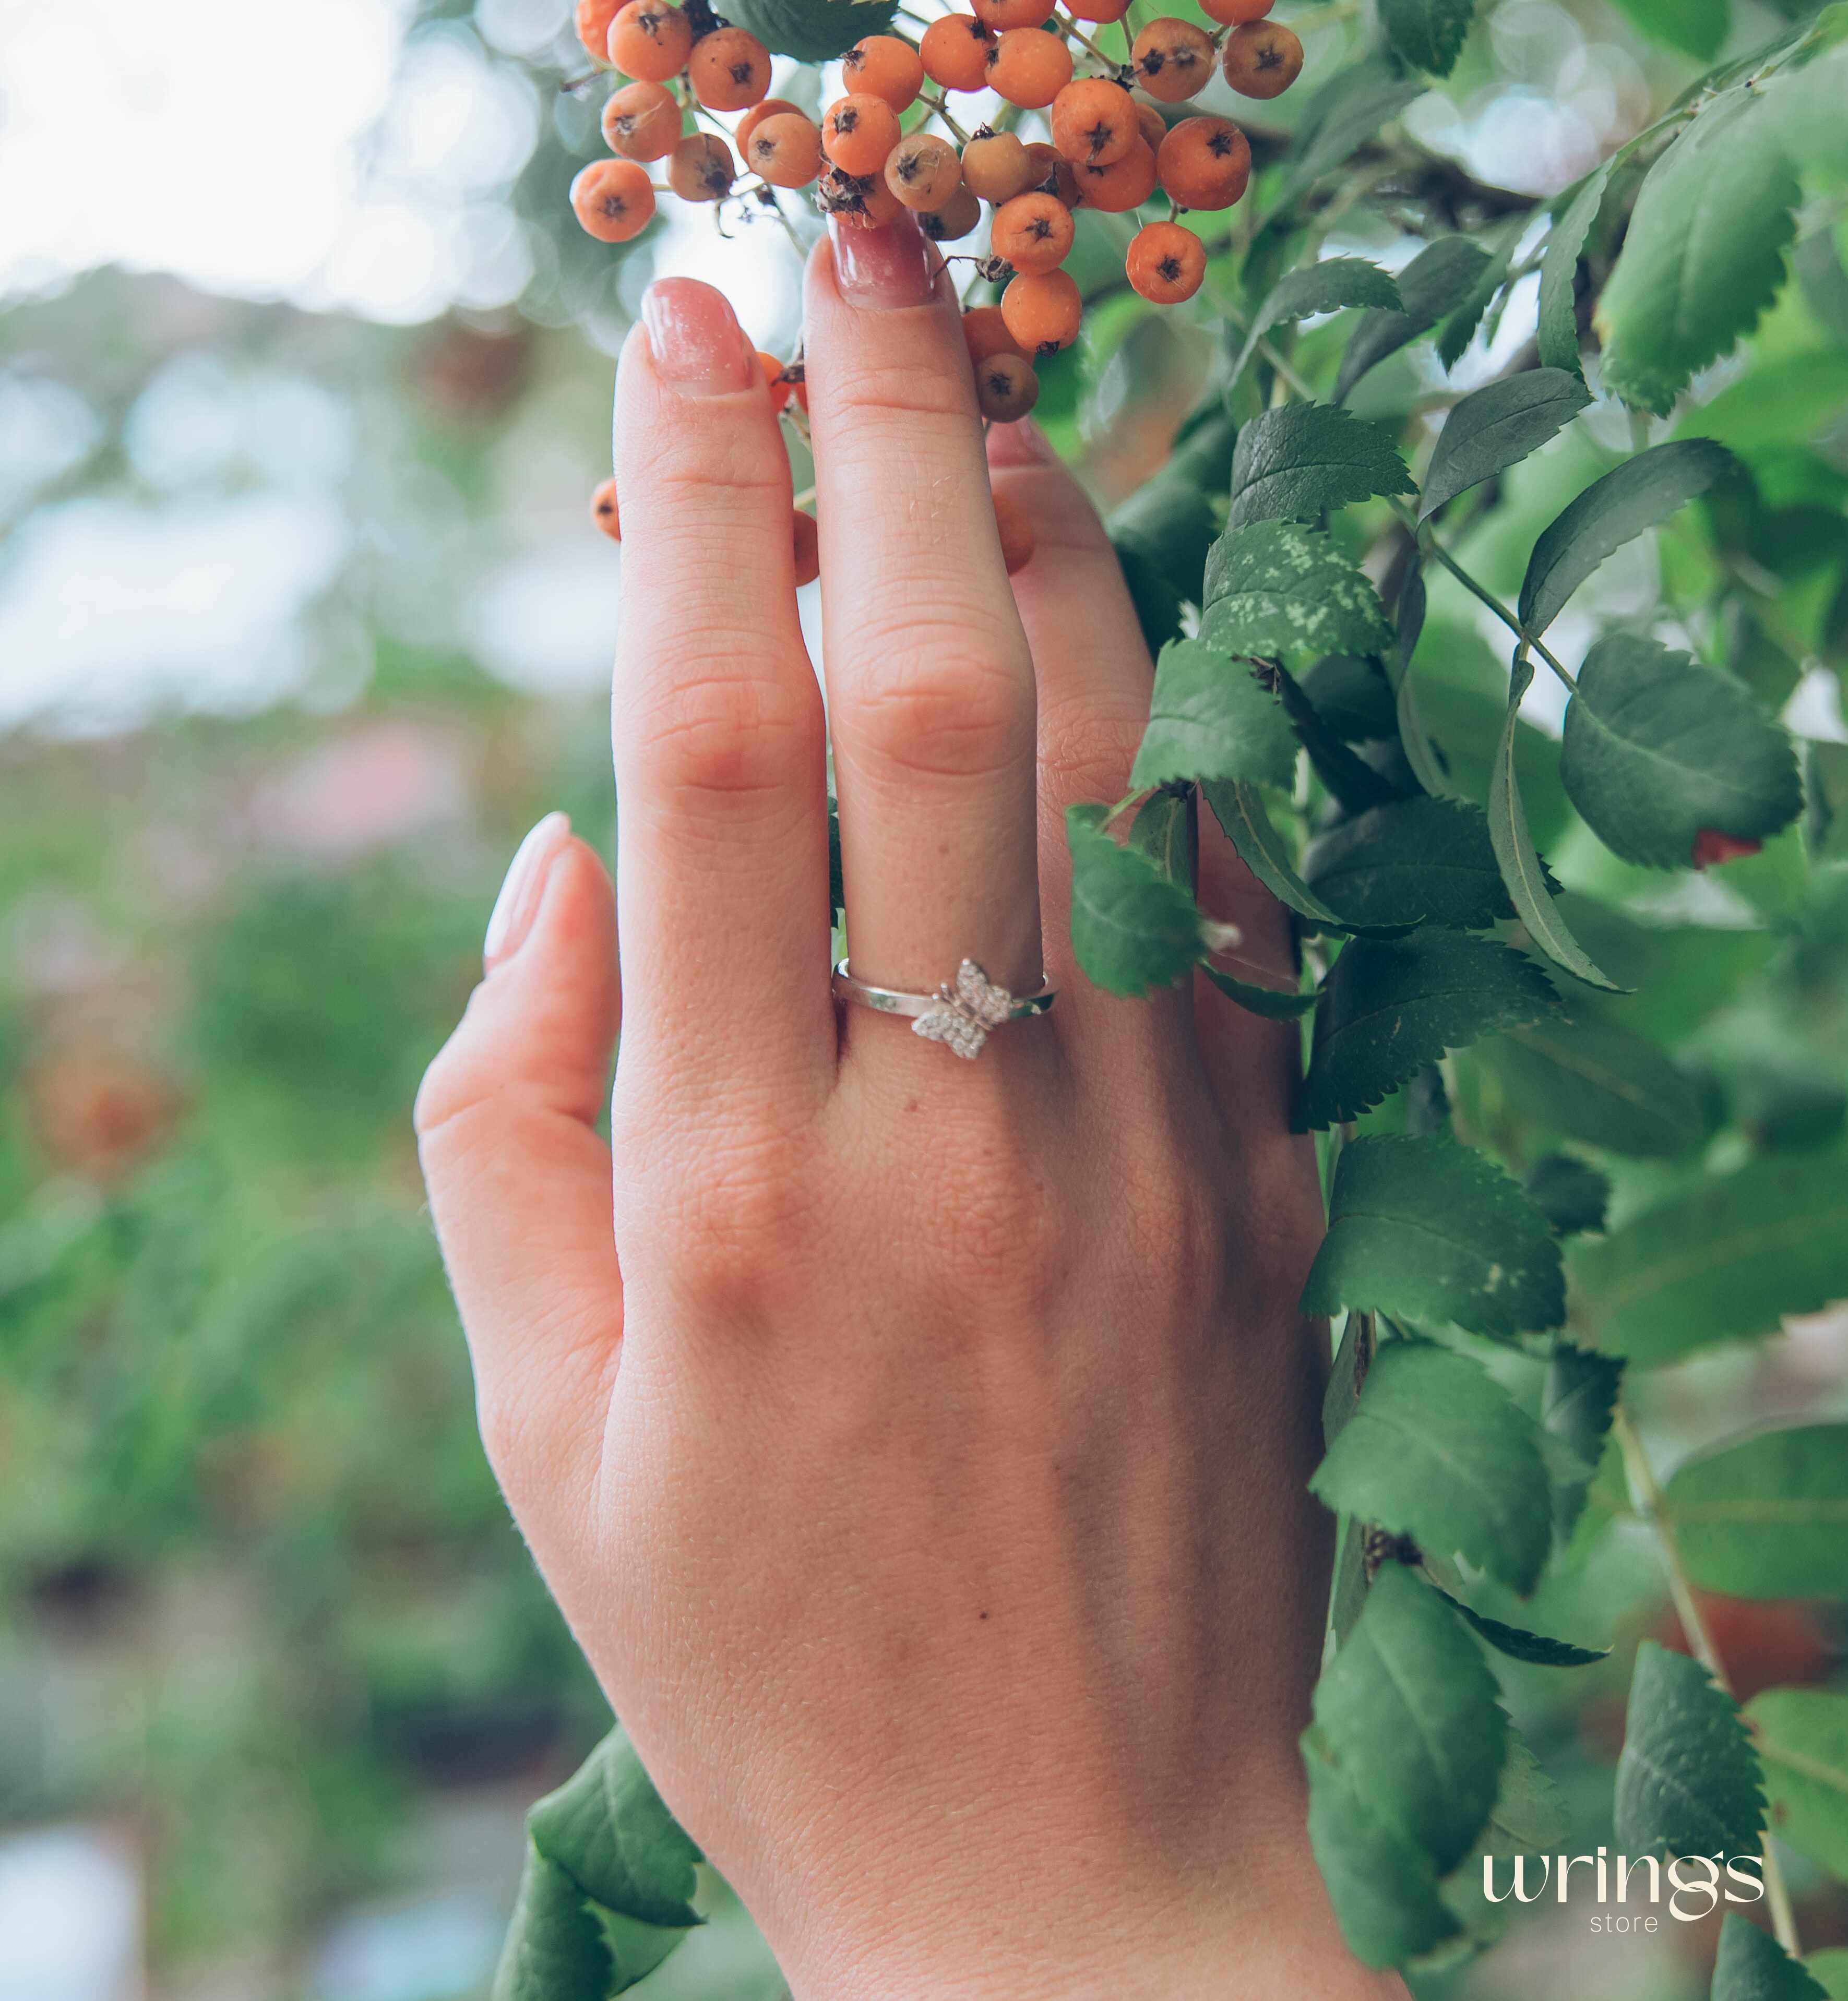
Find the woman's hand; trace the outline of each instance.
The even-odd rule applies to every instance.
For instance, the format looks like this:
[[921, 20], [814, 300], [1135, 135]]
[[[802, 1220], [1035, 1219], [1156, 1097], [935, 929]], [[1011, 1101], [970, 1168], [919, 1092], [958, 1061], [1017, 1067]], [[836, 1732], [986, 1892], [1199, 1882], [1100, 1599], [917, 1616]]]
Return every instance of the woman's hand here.
[[[555, 816], [522, 847], [489, 931], [487, 976], [423, 1085], [417, 1117], [433, 1210], [475, 1361], [483, 1437], [521, 1529], [667, 1803], [756, 1915], [799, 1997], [1344, 1996], [1397, 1992], [1345, 1957], [1308, 1850], [1298, 1751], [1325, 1605], [1328, 1525], [1305, 1490], [1317, 1450], [1320, 1341], [1295, 1306], [1321, 1224], [1312, 1150], [1286, 1130], [1296, 1032], [1241, 1013], [1203, 983], [1129, 1003], [1090, 987], [1070, 953], [1064, 808], [1121, 795], [1147, 708], [1150, 666], [1114, 559], [1090, 506], [1030, 431], [992, 434], [993, 478], [1033, 517], [1039, 551], [1011, 589], [1002, 565], [956, 304], [934, 256], [907, 222], [838, 232], [809, 268], [806, 350], [817, 472], [828, 691], [854, 971], [879, 984], [927, 992], [970, 956], [1018, 992], [1049, 971], [1062, 990], [1049, 1016], [1001, 1027], [976, 1063], [830, 995], [824, 710], [795, 611], [787, 462], [752, 350], [719, 294], [687, 280], [658, 283], [621, 363], [616, 423], [625, 600], [614, 699], [619, 890]], [[1247, 956], [1289, 973], [1286, 927], [1215, 836], [1201, 855], [1202, 902], [1244, 929]], [[620, 1018], [611, 1160], [594, 1129]]]

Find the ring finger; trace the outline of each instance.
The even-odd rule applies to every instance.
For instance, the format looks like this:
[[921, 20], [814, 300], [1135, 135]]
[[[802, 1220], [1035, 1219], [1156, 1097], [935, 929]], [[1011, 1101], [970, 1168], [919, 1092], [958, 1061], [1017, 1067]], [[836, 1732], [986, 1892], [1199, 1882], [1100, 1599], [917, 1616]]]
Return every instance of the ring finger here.
[[816, 449], [826, 660], [853, 971], [884, 987], [929, 991], [969, 957], [1017, 994], [1037, 987], [1042, 967], [1035, 820], [1035, 719], [1032, 666], [1001, 555], [969, 366], [953, 290], [914, 224], [906, 216], [881, 227], [839, 223], [808, 273], [806, 360]]

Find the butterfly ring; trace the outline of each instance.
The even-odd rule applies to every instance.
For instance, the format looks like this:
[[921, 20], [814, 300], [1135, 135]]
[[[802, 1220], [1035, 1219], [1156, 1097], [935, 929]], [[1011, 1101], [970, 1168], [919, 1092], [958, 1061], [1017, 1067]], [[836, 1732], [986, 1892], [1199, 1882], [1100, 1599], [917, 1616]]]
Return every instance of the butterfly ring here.
[[853, 976], [844, 959], [834, 968], [831, 985], [836, 997], [882, 1012], [911, 1017], [914, 1033], [941, 1043], [959, 1057], [973, 1060], [980, 1054], [992, 1029], [1006, 1023], [1043, 1014], [1052, 1007], [1057, 990], [1044, 977], [1037, 992], [1020, 997], [990, 981], [979, 963], [965, 959], [953, 981], [945, 982], [933, 994], [914, 994], [880, 987]]

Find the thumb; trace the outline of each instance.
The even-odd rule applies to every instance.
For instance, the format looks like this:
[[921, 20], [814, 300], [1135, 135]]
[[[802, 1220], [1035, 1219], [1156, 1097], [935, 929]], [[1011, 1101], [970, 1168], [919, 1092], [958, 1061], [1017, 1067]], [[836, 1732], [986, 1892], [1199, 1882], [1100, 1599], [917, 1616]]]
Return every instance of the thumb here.
[[613, 1232], [611, 1150], [597, 1132], [620, 1015], [614, 890], [600, 860], [555, 813], [534, 828], [516, 855], [489, 929], [486, 976], [472, 997], [462, 1020], [426, 1074], [414, 1110], [420, 1159], [442, 1254], [471, 1348], [483, 1441], [499, 1478], [516, 1507], [570, 1505], [593, 1471], [621, 1334], [621, 1283]]

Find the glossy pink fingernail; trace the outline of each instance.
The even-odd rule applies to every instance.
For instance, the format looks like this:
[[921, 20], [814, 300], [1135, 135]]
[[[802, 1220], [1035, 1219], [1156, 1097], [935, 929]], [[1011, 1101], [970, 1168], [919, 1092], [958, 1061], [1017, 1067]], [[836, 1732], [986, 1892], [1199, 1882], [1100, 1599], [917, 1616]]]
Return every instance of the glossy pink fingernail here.
[[935, 269], [927, 243], [908, 214], [875, 225], [830, 215], [830, 228], [837, 285], [842, 297], [857, 307], [877, 309], [918, 306], [929, 302], [934, 295]]
[[555, 811], [548, 814], [531, 829], [517, 850], [489, 920], [483, 948], [484, 966], [490, 972], [513, 957], [527, 939], [539, 910], [552, 862], [569, 839], [571, 828], [567, 814]]
[[724, 295], [712, 286], [687, 278], [665, 278], [653, 283], [643, 296], [642, 317], [656, 374], [663, 381], [686, 393], [707, 394], [734, 391], [749, 387], [757, 368], [755, 356]]

